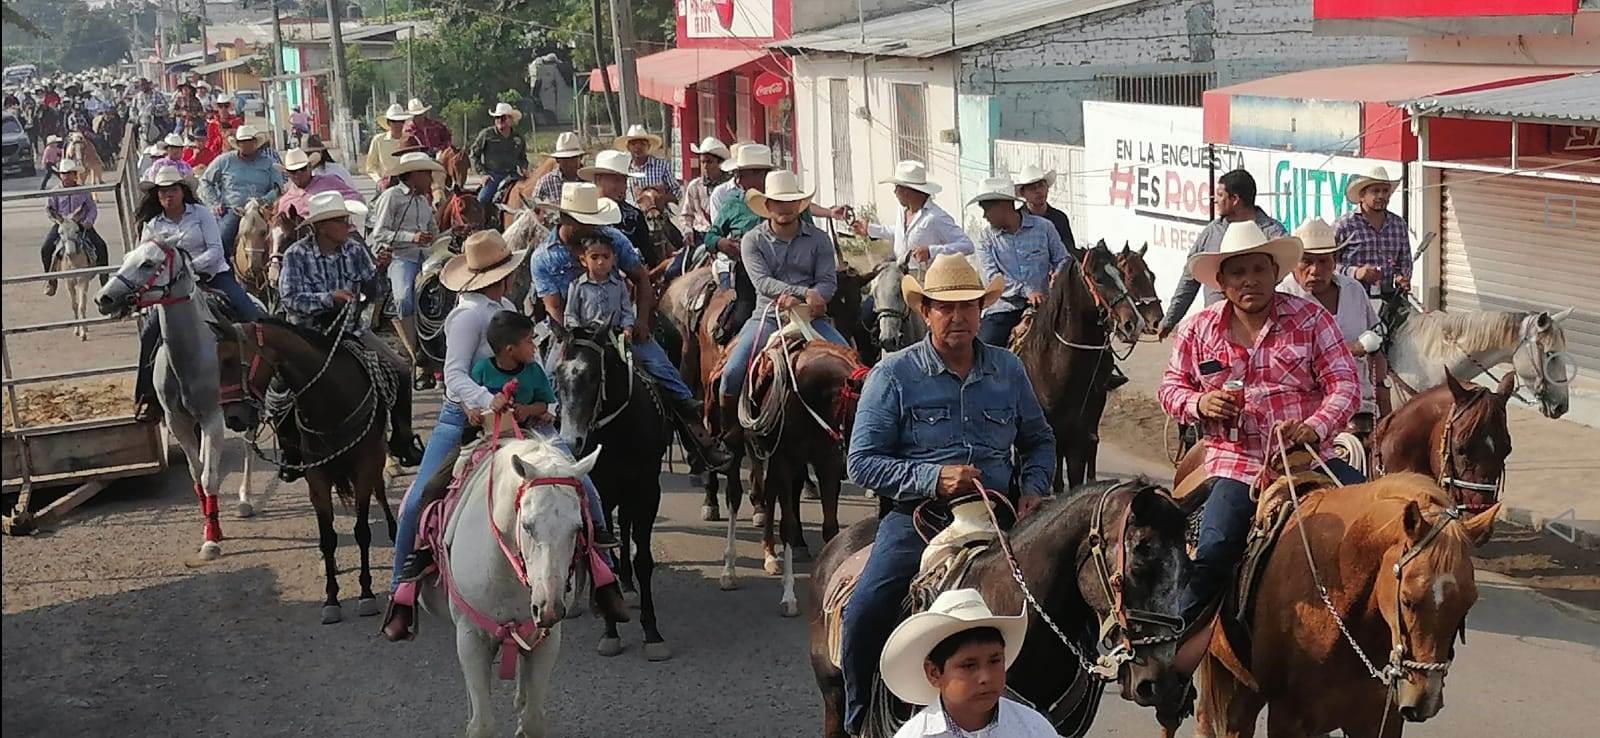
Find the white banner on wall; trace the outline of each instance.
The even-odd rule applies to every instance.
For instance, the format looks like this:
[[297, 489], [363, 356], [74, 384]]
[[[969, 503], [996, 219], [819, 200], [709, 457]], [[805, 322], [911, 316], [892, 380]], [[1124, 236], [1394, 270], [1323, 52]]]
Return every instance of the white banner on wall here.
[[685, 31], [688, 38], [772, 38], [774, 34], [773, 0], [678, 0], [678, 13], [685, 18]]

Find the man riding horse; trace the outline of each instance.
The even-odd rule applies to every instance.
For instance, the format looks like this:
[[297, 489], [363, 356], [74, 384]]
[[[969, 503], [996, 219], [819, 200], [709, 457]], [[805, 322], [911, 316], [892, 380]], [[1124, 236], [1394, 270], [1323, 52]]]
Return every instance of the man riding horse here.
[[508, 188], [521, 177], [527, 166], [526, 148], [523, 137], [514, 131], [514, 127], [521, 121], [522, 112], [502, 101], [488, 113], [493, 121], [492, 125], [480, 131], [469, 148], [470, 159], [475, 169], [485, 176], [478, 193], [478, 199], [487, 211], [495, 203], [497, 191]]
[[1348, 245], [1337, 240], [1334, 228], [1319, 218], [1312, 218], [1297, 228], [1294, 234], [1304, 244], [1302, 257], [1278, 286], [1278, 291], [1316, 301], [1333, 316], [1340, 329], [1342, 338], [1355, 359], [1360, 387], [1360, 404], [1354, 426], [1362, 428], [1362, 433], [1370, 432], [1378, 412], [1369, 355], [1382, 339], [1374, 332], [1380, 321], [1361, 284], [1353, 278], [1337, 272], [1337, 256]]
[[224, 253], [231, 258], [237, 241], [242, 210], [252, 198], [266, 203], [275, 200], [284, 187], [285, 179], [272, 157], [260, 151], [267, 136], [254, 125], [240, 125], [234, 133], [236, 148], [222, 154], [208, 164], [201, 178], [201, 197], [212, 206], [219, 222]]
[[1189, 259], [1188, 271], [1197, 281], [1224, 296], [1179, 326], [1158, 396], [1163, 408], [1180, 423], [1199, 424], [1205, 444], [1204, 472], [1211, 491], [1204, 504], [1193, 577], [1181, 609], [1185, 622], [1192, 623], [1203, 615], [1243, 555], [1255, 504], [1250, 491], [1280, 434], [1285, 444], [1314, 448], [1338, 480], [1348, 485], [1363, 481], [1361, 474], [1334, 455], [1331, 441], [1358, 409], [1359, 389], [1354, 361], [1333, 317], [1316, 302], [1273, 289], [1301, 258], [1302, 243], [1294, 236], [1271, 238], [1253, 221], [1232, 222], [1215, 253], [1200, 253]]
[[881, 518], [872, 549], [844, 611], [841, 653], [845, 692], [847, 733], [860, 735], [878, 669], [880, 653], [894, 626], [926, 545], [912, 520], [923, 503], [939, 508], [951, 499], [985, 490], [1002, 490], [1018, 503], [1019, 516], [1033, 512], [1050, 489], [1055, 456], [1053, 435], [1021, 363], [1012, 353], [977, 340], [981, 310], [998, 299], [1005, 285], [996, 277], [985, 286], [965, 258], [955, 255], [937, 256], [921, 284], [909, 275], [902, 280], [906, 300], [927, 322], [930, 334], [920, 343], [888, 355], [869, 373], [862, 391], [848, 453], [849, 477], [893, 504]]
[[[411, 152], [401, 156], [386, 169], [399, 183], [379, 194], [370, 221], [372, 245], [389, 258], [387, 273], [396, 313], [395, 322], [396, 331], [416, 367], [418, 358], [416, 317], [416, 279], [421, 270], [426, 252], [435, 239], [437, 226], [431, 202], [431, 188], [435, 175], [444, 168], [423, 152]], [[424, 373], [419, 366], [414, 373]]]

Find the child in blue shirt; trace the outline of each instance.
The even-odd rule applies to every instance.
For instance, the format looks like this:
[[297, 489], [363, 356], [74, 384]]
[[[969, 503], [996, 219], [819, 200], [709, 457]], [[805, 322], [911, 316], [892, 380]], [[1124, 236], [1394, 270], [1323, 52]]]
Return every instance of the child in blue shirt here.
[[569, 285], [564, 311], [564, 325], [569, 328], [615, 329], [631, 339], [631, 332], [636, 320], [636, 307], [627, 282], [615, 267], [616, 257], [610, 241], [603, 237], [586, 240], [581, 261], [585, 271]]

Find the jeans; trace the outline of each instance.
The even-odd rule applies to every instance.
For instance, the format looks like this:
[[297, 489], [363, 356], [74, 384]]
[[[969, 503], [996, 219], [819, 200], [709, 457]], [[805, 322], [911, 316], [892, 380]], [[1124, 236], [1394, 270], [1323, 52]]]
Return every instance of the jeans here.
[[[108, 266], [108, 245], [92, 225], [84, 225], [83, 230], [83, 237], [92, 248], [92, 266]], [[52, 225], [41, 248], [41, 261], [45, 271], [51, 271], [51, 262], [54, 256], [55, 250], [59, 242], [59, 225]], [[102, 285], [106, 284], [109, 275], [101, 274], [98, 279]]]
[[235, 249], [241, 219], [239, 215], [233, 208], [229, 208], [218, 219], [222, 246], [226, 260], [231, 269], [234, 265]]
[[393, 299], [400, 318], [408, 318], [416, 315], [415, 281], [422, 268], [422, 257], [420, 252], [415, 260], [393, 259], [387, 269]]
[[[136, 402], [154, 398], [153, 361], [155, 354], [161, 343], [160, 321], [153, 310], [146, 317], [140, 330], [140, 348], [134, 395]], [[237, 281], [233, 273], [229, 271], [212, 276], [205, 283], [206, 287], [219, 291], [226, 296], [230, 308], [241, 322], [254, 322], [262, 317], [257, 309], [256, 304]]]
[[487, 212], [493, 211], [492, 206], [500, 184], [509, 176], [504, 174], [486, 174], [482, 185], [478, 191], [477, 198]]
[[[1196, 616], [1228, 582], [1244, 553], [1251, 520], [1256, 510], [1256, 502], [1251, 500], [1247, 484], [1233, 479], [1211, 478], [1211, 491], [1203, 506], [1201, 527], [1194, 557], [1194, 570], [1180, 610], [1186, 618]], [[1340, 459], [1328, 459], [1326, 463], [1337, 479], [1344, 484], [1357, 484], [1365, 481], [1360, 473]]]
[[893, 509], [880, 520], [872, 550], [843, 612], [841, 654], [845, 696], [845, 729], [853, 735], [859, 733], [873, 689], [873, 680], [878, 671], [880, 654], [890, 634], [900, 619], [901, 607], [912, 579], [919, 569], [921, 556], [926, 546], [915, 530], [911, 515]]
[[[751, 360], [759, 345], [763, 346], [777, 328], [776, 318], [751, 318], [744, 323], [725, 362], [721, 383], [721, 394], [726, 397], [737, 397], [742, 388]], [[849, 345], [828, 319], [817, 319], [812, 322], [813, 328], [827, 341], [841, 345]]]
[[1018, 310], [1007, 311], [992, 313], [982, 316], [978, 333], [979, 340], [990, 345], [1003, 348], [1009, 348], [1011, 333], [1020, 322], [1022, 317], [1022, 311]]
[[665, 351], [653, 337], [642, 343], [633, 343], [631, 347], [635, 361], [648, 375], [652, 377], [667, 394], [678, 400], [692, 400], [693, 396], [677, 369], [672, 363]]

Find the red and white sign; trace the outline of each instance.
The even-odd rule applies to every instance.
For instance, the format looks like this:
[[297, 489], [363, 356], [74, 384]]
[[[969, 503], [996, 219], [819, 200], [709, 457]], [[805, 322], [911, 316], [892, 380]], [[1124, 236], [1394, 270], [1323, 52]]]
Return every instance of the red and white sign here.
[[1558, 126], [1551, 126], [1551, 149], [1559, 152], [1593, 154], [1600, 151], [1600, 127]]
[[678, 0], [678, 12], [683, 17], [685, 35], [689, 38], [719, 38], [768, 39], [774, 36], [774, 0]]
[[1542, 15], [1572, 15], [1577, 12], [1578, 0], [1313, 0], [1313, 18], [1317, 20], [1346, 19], [1498, 17]]
[[751, 87], [752, 96], [758, 104], [769, 107], [773, 106], [789, 95], [790, 87], [787, 79], [769, 71], [763, 71], [754, 78]]

